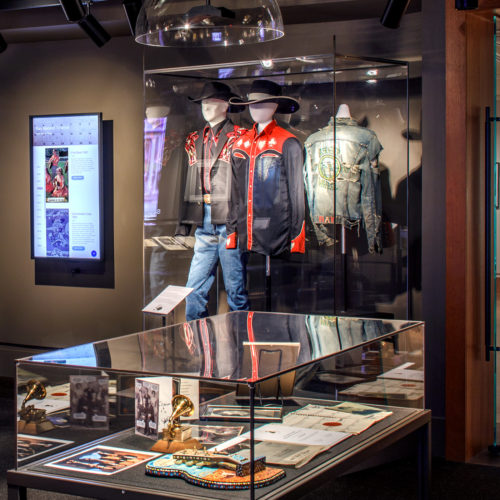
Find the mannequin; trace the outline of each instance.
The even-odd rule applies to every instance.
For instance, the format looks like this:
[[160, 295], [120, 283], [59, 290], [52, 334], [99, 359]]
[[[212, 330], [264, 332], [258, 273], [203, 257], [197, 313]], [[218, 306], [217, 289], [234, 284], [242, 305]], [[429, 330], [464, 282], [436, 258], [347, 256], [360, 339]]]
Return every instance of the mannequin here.
[[210, 126], [212, 128], [226, 119], [227, 115], [227, 111], [229, 107], [229, 103], [221, 99], [213, 98], [202, 99], [201, 104], [202, 116]]
[[[339, 106], [334, 122], [333, 116], [328, 125], [308, 137], [304, 144], [306, 155], [304, 170], [304, 179], [310, 212], [319, 244], [329, 246], [334, 243], [329, 227], [336, 223], [342, 225], [341, 239], [345, 242], [345, 229], [358, 229], [361, 225], [365, 228], [369, 253], [382, 253], [381, 228], [382, 209], [381, 204], [381, 190], [379, 178], [378, 158], [382, 149], [375, 132], [359, 125], [351, 116], [349, 106], [344, 103]], [[335, 145], [333, 139], [334, 133], [335, 124]]]
[[259, 103], [250, 104], [249, 107], [250, 116], [255, 123], [257, 123], [257, 129], [260, 134], [271, 122], [278, 106], [278, 104], [273, 102], [263, 102]]
[[343, 103], [344, 104], [340, 104], [338, 109], [337, 111], [336, 118], [351, 118], [351, 115], [349, 107], [347, 104]]
[[302, 147], [294, 135], [279, 126], [273, 118], [275, 113], [292, 113], [300, 109], [297, 99], [281, 95], [281, 87], [272, 81], [264, 80], [257, 80], [253, 82], [246, 101], [238, 98], [231, 98], [230, 104], [236, 106], [248, 106], [251, 117], [255, 122], [254, 127], [235, 142], [231, 155], [232, 177], [232, 190], [227, 227], [228, 239], [227, 248], [236, 248], [238, 241], [241, 248], [268, 256], [277, 255], [285, 251], [305, 253], [305, 217], [302, 151]]
[[185, 190], [175, 236], [188, 236], [192, 227], [196, 225], [194, 252], [186, 285], [194, 290], [186, 299], [186, 321], [208, 316], [208, 302], [210, 290], [215, 280], [218, 263], [221, 264], [228, 303], [230, 310], [249, 310], [248, 295], [246, 291], [246, 263], [248, 255], [237, 247], [233, 249], [226, 249], [226, 222], [231, 191], [230, 151], [233, 143], [244, 131], [232, 123], [227, 117], [227, 113], [240, 111], [230, 106], [229, 99], [235, 96], [225, 84], [218, 82], [211, 82], [206, 84], [200, 97], [190, 100], [201, 105], [201, 112], [206, 123], [204, 128], [188, 135], [185, 142], [186, 166], [183, 170]]

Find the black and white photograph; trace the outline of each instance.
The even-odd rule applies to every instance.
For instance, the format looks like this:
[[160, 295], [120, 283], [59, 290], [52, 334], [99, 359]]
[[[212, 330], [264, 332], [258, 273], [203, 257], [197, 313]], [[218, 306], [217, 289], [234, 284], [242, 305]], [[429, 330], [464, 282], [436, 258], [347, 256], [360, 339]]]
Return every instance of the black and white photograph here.
[[104, 376], [82, 375], [72, 375], [70, 378], [70, 405], [71, 423], [74, 425], [96, 428], [109, 428], [109, 378]]
[[151, 381], [141, 379], [137, 379], [135, 387], [135, 427], [136, 433], [148, 437], [156, 438], [159, 431], [159, 424], [158, 420], [159, 416], [159, 384]]

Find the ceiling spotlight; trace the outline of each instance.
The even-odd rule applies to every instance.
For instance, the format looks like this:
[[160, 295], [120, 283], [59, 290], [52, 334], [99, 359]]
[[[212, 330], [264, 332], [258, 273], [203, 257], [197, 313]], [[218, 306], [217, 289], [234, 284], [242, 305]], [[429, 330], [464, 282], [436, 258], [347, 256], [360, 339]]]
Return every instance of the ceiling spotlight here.
[[83, 5], [81, 0], [58, 0], [68, 21], [77, 24], [98, 47], [102, 47], [111, 37], [103, 27], [90, 12], [90, 0], [86, 3], [86, 9]]
[[381, 24], [387, 28], [396, 29], [399, 27], [401, 20], [407, 9], [410, 2], [410, 0], [388, 0], [384, 11], [380, 20]]

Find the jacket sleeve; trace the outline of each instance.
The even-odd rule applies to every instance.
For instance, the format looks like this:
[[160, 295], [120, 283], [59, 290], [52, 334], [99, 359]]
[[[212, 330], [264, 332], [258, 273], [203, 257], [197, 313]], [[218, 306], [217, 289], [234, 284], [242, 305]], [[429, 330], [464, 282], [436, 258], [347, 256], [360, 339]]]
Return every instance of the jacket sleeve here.
[[303, 152], [299, 141], [293, 137], [286, 140], [283, 146], [283, 158], [287, 174], [289, 195], [291, 204], [291, 226], [290, 230], [291, 238], [291, 247], [290, 249], [292, 253], [305, 253], [305, 197], [303, 171]]
[[369, 253], [382, 252], [381, 223], [382, 217], [381, 196], [380, 175], [378, 161], [378, 156], [382, 148], [376, 136], [374, 134], [368, 146], [367, 155], [366, 159], [361, 167], [361, 202], [362, 214], [367, 236]]
[[188, 236], [190, 233], [192, 228], [192, 224], [187, 224], [182, 221], [185, 219], [186, 206], [185, 195], [187, 178], [188, 164], [188, 158], [186, 153], [184, 150], [183, 160], [181, 166], [181, 180], [180, 184], [181, 188], [181, 192], [179, 198], [178, 222], [175, 231], [175, 236]]
[[226, 247], [228, 249], [233, 249], [237, 248], [238, 235], [237, 232], [237, 223], [239, 200], [237, 181], [236, 173], [235, 171], [236, 167], [233, 154], [231, 154], [231, 194], [228, 206], [228, 212], [226, 224], [226, 230], [227, 234]]

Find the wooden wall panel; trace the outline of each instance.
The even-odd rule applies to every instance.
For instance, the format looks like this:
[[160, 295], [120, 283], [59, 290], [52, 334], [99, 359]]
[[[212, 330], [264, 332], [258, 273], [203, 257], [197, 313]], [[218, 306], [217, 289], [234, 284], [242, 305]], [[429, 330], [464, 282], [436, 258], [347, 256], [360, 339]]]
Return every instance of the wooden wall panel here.
[[446, 319], [446, 457], [455, 460], [468, 460], [488, 445], [492, 438], [493, 412], [493, 363], [485, 362], [484, 345], [484, 113], [484, 108], [493, 103], [493, 25], [491, 15], [456, 11], [449, 1], [446, 14], [446, 226], [446, 284], [447, 292]]

